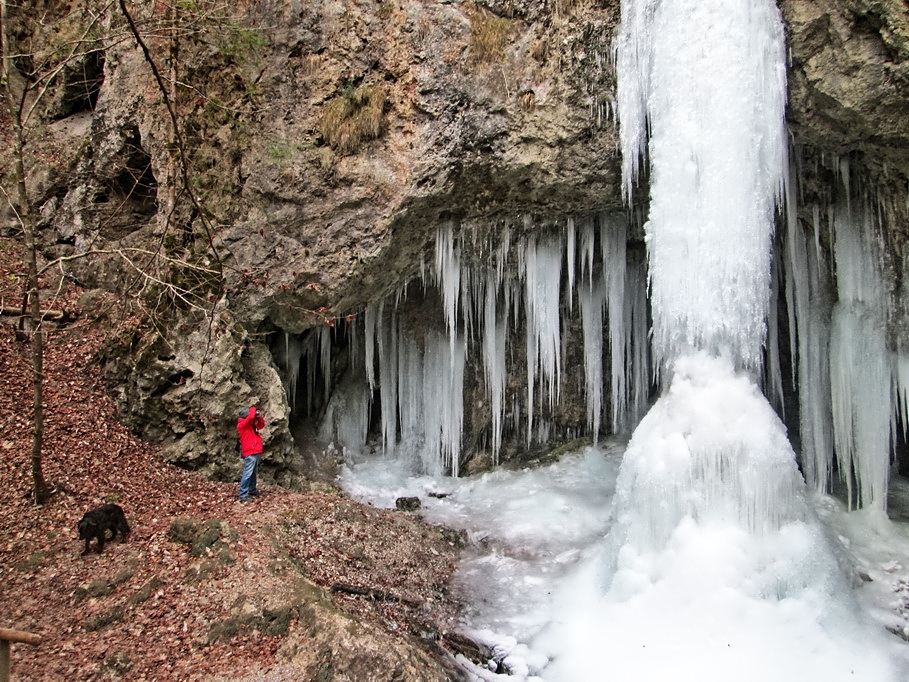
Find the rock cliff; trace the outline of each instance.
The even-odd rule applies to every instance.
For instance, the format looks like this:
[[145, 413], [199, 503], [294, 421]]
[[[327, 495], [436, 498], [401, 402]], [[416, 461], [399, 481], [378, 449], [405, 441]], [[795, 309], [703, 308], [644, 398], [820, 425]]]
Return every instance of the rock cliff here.
[[[329, 323], [337, 328], [418, 277], [434, 258], [435, 233], [444, 224], [470, 236], [479, 259], [507, 223], [514, 235], [545, 232], [571, 218], [624, 212], [614, 114], [615, 78], [610, 59], [612, 37], [620, 16], [619, 0], [335, 1], [267, 0], [253, 3], [191, 3], [172, 16], [144, 15], [144, 8], [126, 3], [138, 32], [130, 32], [121, 11], [104, 15], [105, 38], [60, 74], [40, 105], [46, 126], [33, 136], [30, 187], [40, 212], [47, 254], [72, 255], [93, 249], [105, 252], [67, 262], [71, 276], [84, 285], [135, 291], [152, 324], [120, 344], [108, 357], [109, 376], [127, 423], [150, 439], [164, 444], [168, 458], [224, 478], [235, 475], [233, 420], [237, 405], [255, 402], [264, 407], [269, 420], [268, 464], [276, 478], [291, 485], [302, 466], [294, 431], [303, 426], [286, 389], [298, 380], [281, 356], [283, 345]], [[834, 202], [847, 161], [853, 185], [874, 196], [882, 217], [892, 330], [902, 329], [907, 318], [902, 288], [909, 209], [909, 10], [903, 0], [779, 0], [789, 42], [790, 124], [797, 187], [807, 206]], [[23, 46], [64, 14], [47, 2], [48, 23], [35, 22], [23, 9], [16, 38]], [[135, 288], [137, 253], [168, 274]], [[412, 295], [416, 325], [445, 325]], [[583, 408], [560, 415], [566, 432], [584, 427]], [[827, 228], [804, 209], [801, 218], [829, 246]], [[630, 253], [643, 247], [632, 229]], [[31, 77], [20, 62], [18, 78]]]

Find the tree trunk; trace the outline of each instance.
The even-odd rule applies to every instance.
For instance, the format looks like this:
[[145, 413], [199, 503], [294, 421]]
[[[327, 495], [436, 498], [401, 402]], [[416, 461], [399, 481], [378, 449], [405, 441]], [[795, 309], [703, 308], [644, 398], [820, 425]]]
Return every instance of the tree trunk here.
[[17, 204], [14, 208], [22, 228], [26, 248], [27, 272], [24, 301], [28, 308], [23, 310], [23, 320], [27, 315], [30, 322], [28, 332], [31, 336], [33, 399], [31, 463], [35, 502], [42, 505], [51, 496], [42, 471], [43, 410], [43, 370], [44, 334], [40, 306], [40, 295], [37, 265], [37, 231], [32, 208], [27, 193], [24, 158], [25, 148], [22, 114], [26, 101], [26, 90], [17, 96], [13, 89], [11, 64], [13, 51], [10, 36], [7, 0], [0, 0], [0, 35], [2, 39], [2, 82], [4, 98], [14, 130], [14, 168]]
[[[32, 382], [33, 386], [33, 426], [31, 456], [31, 464], [35, 504], [42, 504], [49, 500], [50, 493], [43, 475], [42, 460], [43, 428], [43, 368], [44, 332], [40, 307], [37, 268], [37, 244], [34, 224], [32, 223], [26, 230], [28, 270], [27, 280], [31, 327]], [[23, 222], [31, 222], [31, 212]]]

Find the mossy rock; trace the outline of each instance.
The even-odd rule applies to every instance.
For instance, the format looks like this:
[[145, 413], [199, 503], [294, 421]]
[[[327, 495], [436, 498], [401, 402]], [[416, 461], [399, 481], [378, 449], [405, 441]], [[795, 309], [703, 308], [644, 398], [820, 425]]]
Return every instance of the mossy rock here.
[[236, 539], [237, 533], [228, 528], [220, 519], [211, 519], [204, 522], [200, 522], [194, 519], [182, 517], [177, 517], [171, 520], [168, 536], [174, 542], [189, 545], [190, 549], [190, 555], [194, 557], [200, 557], [208, 555], [213, 548], [220, 544], [222, 549], [226, 547], [226, 543], [220, 541], [225, 535], [228, 540]]
[[282, 637], [287, 634], [291, 621], [298, 617], [299, 608], [295, 605], [287, 605], [276, 609], [264, 609], [261, 614], [243, 614], [232, 617], [212, 625], [206, 638], [206, 642], [210, 644], [219, 641], [229, 641], [245, 631], [256, 630], [270, 636]]
[[147, 601], [156, 590], [163, 584], [161, 580], [158, 576], [152, 576], [139, 590], [129, 597], [127, 601], [131, 605], [136, 605]]
[[124, 612], [122, 607], [118, 606], [114, 606], [108, 611], [86, 621], [85, 627], [88, 632], [95, 632], [112, 623], [117, 622], [123, 619]]

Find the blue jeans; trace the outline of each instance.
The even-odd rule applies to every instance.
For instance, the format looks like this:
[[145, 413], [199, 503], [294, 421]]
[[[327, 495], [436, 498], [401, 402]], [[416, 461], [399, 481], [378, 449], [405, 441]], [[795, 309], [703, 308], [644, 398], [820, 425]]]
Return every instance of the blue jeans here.
[[243, 500], [258, 494], [257, 487], [257, 470], [261, 454], [243, 456], [243, 469], [240, 481], [239, 492], [239, 498]]

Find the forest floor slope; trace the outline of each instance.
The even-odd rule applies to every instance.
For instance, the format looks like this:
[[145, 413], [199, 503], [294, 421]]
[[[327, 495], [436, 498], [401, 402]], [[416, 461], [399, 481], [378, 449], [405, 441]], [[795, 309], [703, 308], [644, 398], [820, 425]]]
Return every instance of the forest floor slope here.
[[[83, 320], [78, 309], [79, 292], [71, 288], [52, 302], [72, 321], [48, 334], [45, 358], [45, 402], [44, 474], [54, 493], [50, 504], [35, 507], [31, 499], [31, 364], [29, 347], [6, 314], [0, 328], [0, 447], [5, 474], [0, 497], [0, 626], [40, 634], [40, 646], [12, 645], [12, 673], [15, 680], [213, 680], [217, 679], [442, 680], [460, 678], [445, 650], [444, 634], [456, 626], [457, 608], [447, 589], [457, 558], [459, 536], [409, 514], [357, 504], [327, 486], [301, 493], [262, 485], [263, 496], [251, 503], [238, 502], [236, 483], [218, 483], [162, 462], [156, 451], [120, 426], [94, 358], [116, 324]], [[113, 540], [99, 553], [85, 554], [75, 526], [85, 511], [109, 501], [122, 506], [132, 530], [127, 541]], [[21, 263], [16, 243], [0, 239], [0, 293], [5, 307], [21, 295]], [[350, 594], [350, 587], [369, 591], [367, 595]]]

